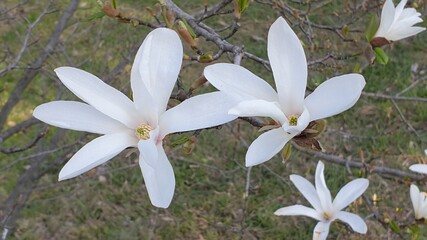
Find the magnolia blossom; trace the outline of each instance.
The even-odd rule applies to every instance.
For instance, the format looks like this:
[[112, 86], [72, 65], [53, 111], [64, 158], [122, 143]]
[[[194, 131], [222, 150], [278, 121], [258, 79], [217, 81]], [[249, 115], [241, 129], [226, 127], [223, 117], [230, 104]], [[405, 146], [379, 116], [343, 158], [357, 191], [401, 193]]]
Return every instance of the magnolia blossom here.
[[410, 197], [414, 208], [415, 218], [416, 219], [427, 219], [427, 193], [425, 192], [420, 192], [418, 187], [412, 184], [411, 183], [410, 190]]
[[175, 187], [175, 179], [173, 170], [162, 146], [162, 139], [170, 133], [194, 130], [222, 124], [236, 118], [227, 114], [228, 109], [234, 104], [224, 93], [217, 92], [200, 95], [187, 100], [177, 106], [166, 111], [168, 101], [178, 76], [182, 64], [183, 50], [179, 37], [173, 30], [162, 28], [153, 31], [148, 35], [137, 52], [131, 71], [131, 84], [133, 101], [119, 91], [111, 87], [95, 76], [85, 71], [70, 67], [61, 67], [54, 70], [63, 84], [72, 92], [86, 103], [71, 101], [55, 101], [40, 105], [34, 110], [33, 115], [42, 121], [58, 127], [80, 131], [86, 131], [103, 135], [86, 144], [68, 161], [59, 174], [59, 181], [75, 177], [109, 160], [128, 147], [137, 147], [139, 151], [139, 163], [150, 199], [154, 206], [166, 208], [171, 202]]
[[358, 198], [367, 188], [369, 184], [369, 180], [361, 178], [356, 179], [345, 185], [338, 193], [333, 201], [332, 201], [330, 192], [325, 182], [324, 175], [324, 164], [319, 160], [315, 174], [315, 187], [309, 181], [302, 177], [297, 175], [291, 175], [290, 178], [296, 187], [313, 207], [311, 208], [301, 205], [295, 205], [278, 209], [274, 214], [281, 216], [290, 216], [301, 215], [313, 218], [319, 221], [315, 228], [314, 227], [313, 239], [318, 240], [326, 239], [328, 235], [331, 222], [337, 219], [347, 223], [356, 232], [365, 234], [367, 231], [367, 225], [358, 215], [341, 210], [343, 209]]
[[423, 27], [412, 26], [423, 21], [420, 17], [421, 13], [419, 13], [413, 8], [404, 8], [408, 0], [403, 0], [395, 7], [392, 0], [386, 0], [382, 10], [381, 17], [380, 25], [374, 37], [374, 38], [384, 38], [390, 41], [395, 41], [415, 35], [425, 30], [426, 29]]
[[349, 74], [335, 77], [324, 82], [311, 94], [304, 100], [307, 81], [307, 63], [303, 48], [298, 38], [284, 19], [280, 17], [271, 26], [268, 36], [268, 56], [276, 84], [277, 92], [266, 82], [243, 67], [231, 64], [219, 63], [206, 67], [204, 73], [206, 78], [219, 90], [235, 97], [240, 103], [228, 112], [239, 117], [251, 117], [255, 116], [270, 117], [276, 121], [280, 126], [261, 135], [251, 144], [246, 155], [246, 166], [253, 166], [264, 162], [270, 159], [280, 151], [290, 139], [302, 132], [308, 125], [312, 121], [332, 116], [348, 109], [354, 105], [359, 98], [365, 83], [363, 76], [356, 74]]

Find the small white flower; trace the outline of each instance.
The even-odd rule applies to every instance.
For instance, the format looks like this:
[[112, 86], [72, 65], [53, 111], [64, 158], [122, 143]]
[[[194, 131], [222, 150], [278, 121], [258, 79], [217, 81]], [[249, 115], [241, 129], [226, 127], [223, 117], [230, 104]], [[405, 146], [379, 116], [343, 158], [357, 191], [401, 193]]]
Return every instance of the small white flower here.
[[305, 94], [307, 82], [307, 63], [304, 51], [298, 37], [281, 16], [271, 26], [268, 36], [268, 55], [276, 84], [277, 92], [266, 82], [243, 67], [233, 64], [219, 63], [205, 67], [204, 75], [217, 89], [239, 99], [240, 103], [228, 112], [241, 117], [252, 117], [256, 116], [271, 117], [281, 126], [260, 135], [250, 146], [246, 155], [246, 167], [260, 164], [270, 159], [280, 151], [290, 139], [302, 132], [308, 125], [312, 121], [329, 117], [345, 111], [354, 105], [360, 97], [365, 81], [361, 74], [348, 74], [332, 78], [324, 82], [311, 94], [305, 98]]
[[61, 67], [54, 70], [65, 86], [86, 103], [71, 101], [55, 101], [40, 105], [34, 110], [33, 115], [42, 121], [58, 127], [80, 131], [86, 131], [103, 135], [86, 144], [68, 161], [59, 174], [59, 181], [75, 177], [109, 160], [128, 147], [138, 147], [140, 153], [139, 163], [151, 202], [155, 206], [164, 208], [168, 207], [173, 197], [175, 186], [174, 172], [162, 146], [162, 140], [167, 134], [216, 126], [236, 118], [227, 114], [228, 109], [235, 104], [231, 99], [221, 92], [208, 93], [188, 99], [177, 106], [166, 111], [168, 101], [178, 76], [182, 64], [183, 50], [181, 42], [177, 34], [170, 29], [160, 28], [149, 33], [137, 53], [131, 72], [131, 84], [133, 101], [119, 91], [106, 84], [97, 77], [85, 71], [70, 67]]
[[382, 10], [381, 17], [380, 25], [374, 37], [383, 38], [387, 39], [389, 41], [395, 41], [415, 35], [425, 30], [426, 28], [422, 27], [412, 26], [423, 21], [420, 17], [421, 14], [417, 12], [414, 8], [404, 8], [408, 0], [403, 0], [395, 7], [392, 0], [386, 0]]
[[410, 196], [413, 206], [415, 215], [415, 219], [427, 219], [427, 193], [425, 192], [420, 192], [418, 187], [415, 185], [411, 184], [410, 189]]
[[322, 240], [327, 238], [331, 222], [337, 219], [347, 223], [356, 232], [364, 234], [367, 232], [367, 225], [358, 215], [341, 210], [343, 209], [358, 198], [367, 188], [369, 184], [369, 180], [361, 178], [356, 179], [345, 185], [338, 193], [333, 201], [332, 201], [330, 192], [325, 182], [324, 175], [324, 164], [319, 160], [315, 174], [315, 187], [309, 181], [302, 177], [297, 175], [291, 175], [290, 178], [296, 187], [313, 207], [311, 208], [301, 205], [295, 205], [278, 209], [274, 214], [281, 216], [292, 216], [301, 215], [310, 217], [319, 221], [319, 223], [315, 226], [313, 234], [313, 240]]

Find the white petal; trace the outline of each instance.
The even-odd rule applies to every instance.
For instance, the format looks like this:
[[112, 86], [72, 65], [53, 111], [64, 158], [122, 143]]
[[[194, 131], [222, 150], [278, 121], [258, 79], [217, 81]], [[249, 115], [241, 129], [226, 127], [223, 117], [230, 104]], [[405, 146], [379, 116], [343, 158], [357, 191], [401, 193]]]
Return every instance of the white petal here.
[[319, 161], [317, 167], [316, 166], [315, 179], [315, 185], [318, 196], [323, 210], [329, 212], [333, 210], [332, 208], [332, 204], [331, 195], [324, 178], [324, 166], [323, 162]]
[[252, 143], [249, 148], [246, 154], [246, 167], [257, 165], [262, 163], [270, 159], [280, 151], [285, 145], [294, 135], [288, 134], [284, 132], [282, 128], [278, 128], [271, 130], [262, 134], [256, 139]]
[[298, 175], [292, 175], [290, 176], [290, 180], [292, 181], [295, 186], [307, 200], [318, 212], [322, 212], [322, 209], [319, 197], [318, 196], [315, 188], [309, 181], [302, 177]]
[[54, 101], [40, 105], [34, 109], [33, 114], [34, 117], [44, 122], [57, 127], [79, 131], [85, 131], [93, 133], [104, 134], [119, 132], [125, 130], [126, 128], [123, 124], [105, 115], [89, 105], [84, 103], [72, 101]]
[[128, 147], [135, 146], [137, 142], [136, 138], [131, 135], [130, 132], [124, 132], [122, 133], [117, 133], [105, 135], [97, 138], [88, 143], [79, 150], [66, 164], [61, 170], [59, 174], [59, 181], [69, 179], [77, 176], [99, 165], [104, 163], [112, 158]]
[[409, 167], [410, 170], [418, 173], [427, 174], [427, 164], [414, 164]]
[[304, 51], [300, 41], [294, 32], [283, 18], [279, 17], [271, 26], [268, 35], [268, 55], [273, 73], [279, 97], [280, 103], [284, 111], [286, 116], [303, 112], [303, 103], [307, 81], [307, 63]]
[[409, 28], [403, 29], [398, 31], [394, 31], [390, 33], [387, 37], [388, 40], [392, 41], [396, 41], [412, 36], [417, 34], [427, 29], [423, 27], [411, 27]]
[[138, 147], [140, 154], [140, 159], [142, 159], [149, 165], [153, 168], [155, 168], [158, 157], [158, 152], [157, 145], [156, 145], [158, 141], [157, 137], [159, 132], [159, 128], [156, 128], [150, 132], [150, 138], [146, 140], [140, 140], [138, 143]]
[[139, 49], [135, 58], [131, 71], [131, 86], [133, 98], [137, 114], [141, 121], [139, 124], [143, 124], [144, 123], [153, 126], [157, 127], [158, 119], [158, 108], [154, 102], [154, 98], [153, 97], [145, 85], [141, 75], [139, 69], [141, 65], [141, 61], [144, 48], [143, 47], [145, 42], [146, 44], [147, 38]]
[[326, 118], [342, 112], [353, 106], [358, 100], [365, 85], [365, 81], [362, 75], [358, 74], [348, 74], [332, 78], [324, 82], [319, 86], [305, 99], [305, 106], [308, 110], [310, 114], [310, 121]]
[[225, 63], [218, 63], [206, 67], [204, 70], [204, 75], [209, 82], [218, 89], [230, 95], [240, 98], [241, 100], [260, 99], [268, 101], [278, 101], [278, 96], [274, 89], [266, 82], [248, 70], [238, 65]]
[[167, 104], [176, 81], [182, 64], [183, 52], [182, 44], [176, 32], [166, 28], [159, 28], [150, 32], [139, 49], [133, 66], [131, 79], [135, 102], [140, 109], [153, 108], [150, 102], [143, 102], [148, 98], [142, 94], [147, 94], [141, 86], [141, 80], [151, 96], [158, 111], [158, 116], [166, 110]]
[[339, 211], [339, 210], [343, 209], [354, 201], [365, 192], [369, 185], [369, 181], [366, 179], [360, 178], [352, 181], [347, 184], [342, 188], [340, 190], [336, 196], [333, 202], [333, 206], [335, 210]]
[[167, 111], [161, 116], [159, 124], [162, 138], [168, 134], [178, 132], [189, 131], [211, 127], [223, 124], [236, 119], [236, 116], [230, 115], [227, 113], [231, 107], [233, 107], [236, 103], [235, 99], [222, 92], [214, 92], [196, 96], [188, 99]]
[[392, 0], [386, 0], [383, 7], [381, 14], [381, 19], [379, 27], [375, 35], [377, 37], [385, 37], [385, 36], [391, 28], [394, 21], [395, 12], [395, 8], [393, 3]]
[[285, 207], [279, 209], [274, 212], [275, 215], [282, 216], [296, 216], [300, 215], [309, 217], [317, 220], [321, 220], [317, 211], [311, 208], [301, 205], [295, 205], [291, 206]]
[[338, 219], [350, 225], [350, 226], [354, 231], [362, 234], [366, 234], [367, 230], [367, 226], [363, 219], [359, 216], [355, 214], [343, 211], [340, 211], [334, 216]]
[[140, 155], [140, 160], [139, 162], [149, 197], [152, 204], [157, 207], [163, 208], [167, 208], [170, 204], [172, 200], [174, 194], [175, 186], [175, 178], [174, 174], [173, 169], [167, 157], [161, 144], [157, 145], [158, 153], [158, 159], [154, 161], [156, 163], [155, 167], [151, 167]]
[[237, 106], [235, 106], [227, 113], [241, 117], [253, 117], [257, 116], [262, 117], [269, 117], [280, 123], [282, 125], [287, 121], [285, 116], [277, 102], [271, 102], [263, 100], [249, 100], [240, 102]]
[[328, 222], [318, 222], [315, 227], [313, 233], [313, 240], [326, 240], [329, 233], [330, 224], [329, 220]]
[[399, 4], [397, 5], [395, 10], [394, 21], [396, 22], [400, 17], [407, 2], [407, 0], [401, 0]]
[[401, 20], [414, 17], [418, 17], [421, 16], [421, 13], [417, 12], [416, 9], [412, 8], [404, 8], [398, 20], [400, 21]]
[[79, 69], [70, 67], [61, 67], [54, 70], [64, 85], [78, 97], [92, 106], [104, 114], [122, 123], [131, 128], [136, 127], [137, 123], [137, 119], [135, 119], [135, 108], [133, 102], [121, 92], [110, 86], [105, 83], [97, 77], [89, 73]]
[[407, 28], [409, 28], [414, 25], [423, 21], [421, 18], [416, 15], [413, 15], [406, 18], [402, 19], [395, 23], [393, 27], [393, 31], [397, 32], [405, 30]]
[[410, 189], [410, 196], [414, 211], [416, 219], [417, 218], [418, 218], [420, 214], [420, 202], [419, 200], [420, 192], [417, 186], [413, 184], [411, 184]]

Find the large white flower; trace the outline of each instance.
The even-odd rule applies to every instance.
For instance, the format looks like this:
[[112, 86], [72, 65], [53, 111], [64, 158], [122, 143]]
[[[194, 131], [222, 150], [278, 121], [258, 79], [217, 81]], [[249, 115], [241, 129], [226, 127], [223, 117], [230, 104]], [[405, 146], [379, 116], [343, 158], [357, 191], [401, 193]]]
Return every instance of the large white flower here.
[[410, 190], [410, 196], [413, 206], [415, 215], [415, 219], [427, 219], [427, 193], [425, 192], [420, 192], [417, 186], [412, 184], [411, 183]]
[[161, 28], [153, 31], [147, 36], [137, 53], [131, 72], [132, 101], [121, 92], [111, 87], [95, 76], [85, 71], [70, 67], [61, 67], [54, 70], [65, 86], [86, 103], [71, 101], [55, 101], [40, 105], [34, 110], [33, 115], [42, 121], [55, 126], [63, 128], [94, 133], [103, 135], [93, 140], [81, 148], [67, 163], [62, 169], [59, 175], [59, 181], [75, 177], [109, 160], [128, 147], [138, 147], [140, 153], [139, 162], [147, 190], [151, 201], [154, 206], [167, 208], [172, 200], [175, 187], [175, 179], [173, 170], [162, 146], [162, 140], [167, 134], [204, 128], [222, 124], [236, 118], [227, 114], [228, 109], [235, 104], [223, 93], [217, 92], [200, 95], [186, 100], [177, 106], [166, 111], [168, 101], [178, 76], [182, 64], [183, 50], [181, 42], [177, 34], [172, 30]]
[[403, 0], [395, 7], [392, 0], [386, 0], [382, 10], [381, 17], [380, 25], [374, 37], [375, 38], [384, 38], [390, 41], [395, 41], [415, 35], [425, 30], [426, 29], [423, 27], [412, 26], [423, 21], [420, 17], [421, 14], [417, 12], [414, 8], [404, 8], [408, 0]]
[[313, 218], [320, 222], [314, 227], [313, 239], [318, 240], [326, 239], [328, 235], [331, 222], [337, 219], [347, 223], [356, 232], [365, 234], [367, 231], [367, 225], [358, 215], [341, 210], [343, 209], [358, 198], [367, 188], [369, 184], [369, 180], [361, 178], [356, 179], [345, 185], [338, 193], [333, 201], [332, 201], [330, 192], [325, 182], [324, 175], [324, 164], [319, 160], [315, 174], [315, 187], [309, 181], [302, 177], [297, 175], [291, 175], [290, 178], [296, 187], [313, 207], [311, 208], [301, 205], [295, 205], [278, 209], [274, 214], [281, 216], [290, 216], [301, 215]]
[[218, 89], [239, 99], [240, 103], [228, 112], [241, 117], [250, 117], [257, 116], [270, 117], [282, 126], [269, 131], [259, 136], [250, 146], [246, 155], [246, 166], [252, 166], [267, 161], [280, 151], [290, 139], [302, 132], [308, 125], [312, 121], [329, 117], [342, 112], [353, 106], [359, 98], [365, 83], [363, 76], [356, 74], [349, 74], [335, 77], [324, 82], [311, 94], [304, 100], [307, 81], [307, 64], [304, 51], [298, 38], [284, 19], [280, 17], [271, 26], [268, 36], [268, 55], [276, 84], [277, 92], [266, 82], [241, 66], [223, 63], [214, 64], [205, 68], [204, 73], [207, 79]]

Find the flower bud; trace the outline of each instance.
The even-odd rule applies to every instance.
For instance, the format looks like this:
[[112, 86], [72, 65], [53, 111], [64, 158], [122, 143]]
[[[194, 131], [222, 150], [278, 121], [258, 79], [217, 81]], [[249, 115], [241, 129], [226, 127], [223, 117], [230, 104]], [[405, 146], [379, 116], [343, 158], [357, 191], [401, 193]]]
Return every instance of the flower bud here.
[[190, 33], [186, 25], [183, 21], [180, 20], [176, 23], [178, 24], [177, 27], [178, 32], [185, 42], [189, 44], [191, 47], [195, 47], [197, 46], [197, 42]]
[[120, 13], [117, 9], [113, 8], [113, 7], [110, 2], [105, 2], [104, 6], [103, 7], [103, 11], [107, 16], [112, 17], [117, 17], [121, 14]]

